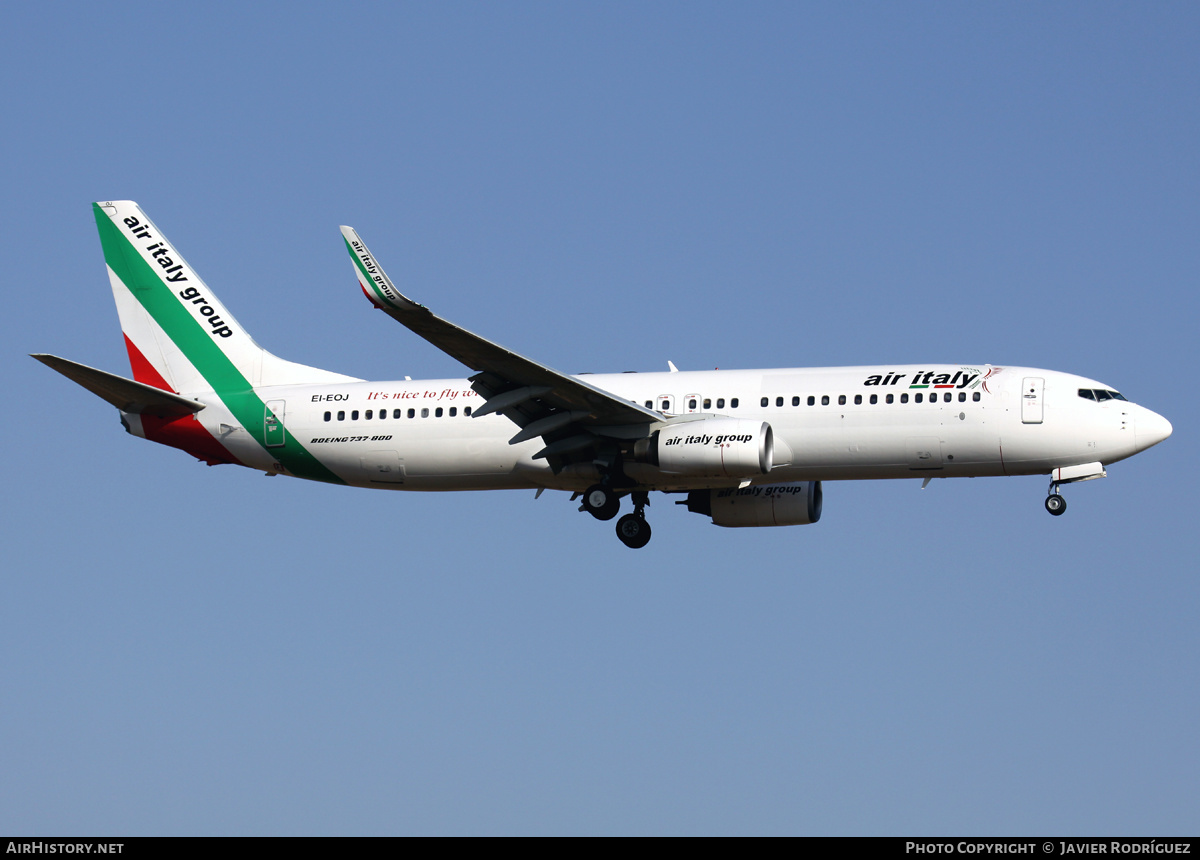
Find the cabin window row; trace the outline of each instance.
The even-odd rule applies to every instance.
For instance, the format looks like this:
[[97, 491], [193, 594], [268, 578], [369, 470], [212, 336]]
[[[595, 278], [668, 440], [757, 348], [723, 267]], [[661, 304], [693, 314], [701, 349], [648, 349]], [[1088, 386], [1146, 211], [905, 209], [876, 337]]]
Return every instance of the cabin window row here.
[[[419, 411], [420, 418], [426, 418], [431, 416], [439, 418], [448, 414], [448, 417], [456, 417], [458, 413], [457, 407], [449, 407], [447, 411], [442, 407], [436, 407], [432, 410], [427, 407], [419, 410], [413, 408], [392, 410], [390, 418], [399, 419], [406, 417], [410, 419], [417, 417]], [[366, 410], [362, 416], [362, 420], [376, 420], [388, 418], [388, 409], [379, 409], [376, 415], [375, 410]], [[352, 410], [349, 414], [349, 420], [354, 421], [360, 420], [360, 410]], [[347, 421], [347, 411], [337, 411], [336, 421]], [[324, 422], [330, 422], [334, 420], [333, 413], [327, 410], [324, 414]], [[469, 406], [462, 409], [463, 416], [470, 416], [473, 408]]]
[[[699, 408], [699, 401], [694, 398], [689, 398], [687, 402], [687, 408], [690, 410], [695, 410]], [[670, 399], [661, 399], [660, 406], [661, 411], [667, 412], [671, 411]], [[713, 402], [711, 398], [703, 398], [703, 409], [706, 411], [712, 409]], [[716, 398], [716, 409], [724, 409], [726, 404], [726, 398]], [[732, 398], [729, 402], [730, 408], [739, 408], [739, 398]], [[644, 404], [647, 409], [654, 409], [654, 400], [646, 400]]]
[[[955, 392], [942, 392], [941, 403], [952, 403], [955, 399]], [[916, 392], [911, 397], [913, 403], [926, 402], [926, 392]], [[897, 401], [897, 395], [890, 393], [884, 395], [883, 403], [891, 404]], [[929, 392], [927, 398], [931, 405], [939, 402], [938, 392]], [[910, 401], [910, 393], [904, 392], [898, 395], [898, 402], [904, 404]], [[871, 406], [880, 403], [880, 394], [870, 394], [868, 401]], [[824, 406], [831, 405], [831, 395], [822, 395], [819, 403]], [[967, 392], [960, 390], [957, 394], [957, 402], [967, 402]], [[853, 398], [854, 405], [863, 405], [864, 395], [856, 394]], [[808, 395], [806, 402], [808, 406], [815, 406], [818, 400], [814, 395]], [[847, 405], [847, 395], [837, 395], [837, 405]], [[972, 392], [971, 400], [978, 403], [981, 399], [981, 392]], [[800, 397], [794, 395], [791, 399], [791, 406], [800, 406]], [[784, 405], [784, 397], [775, 397], [775, 404], [778, 408]], [[764, 407], [768, 406], [769, 398], [763, 397], [759, 404]]]
[[[943, 392], [940, 402], [949, 403], [955, 400], [954, 392]], [[912, 402], [921, 403], [926, 401], [925, 392], [918, 392], [912, 395]], [[884, 396], [883, 403], [890, 404], [897, 402], [897, 395], [890, 393]], [[869, 405], [877, 405], [880, 401], [880, 394], [871, 394], [868, 399]], [[898, 395], [898, 403], [910, 403], [910, 395], [906, 392]], [[865, 395], [857, 394], [853, 396], [853, 405], [863, 405]], [[821, 395], [820, 404], [826, 406], [832, 404], [831, 395]], [[929, 392], [928, 403], [939, 403], [938, 392]], [[837, 405], [848, 405], [848, 395], [837, 395]], [[693, 398], [687, 401], [687, 409], [692, 410], [698, 409], [698, 401]], [[774, 402], [776, 407], [784, 407], [786, 398], [782, 396], [776, 396]], [[662, 411], [671, 411], [670, 401], [664, 399], [660, 402]], [[818, 397], [809, 395], [806, 400], [807, 406], [816, 406]], [[790, 400], [791, 406], [798, 407], [801, 403], [801, 396], [792, 396]], [[967, 402], [967, 392], [961, 391], [957, 393], [957, 402]], [[770, 406], [771, 398], [763, 396], [760, 400], [760, 406], [766, 408]], [[712, 408], [712, 399], [703, 398], [703, 409], [706, 411]], [[725, 408], [725, 398], [718, 398], [715, 405], [718, 410]], [[976, 391], [971, 393], [971, 400], [978, 403], [981, 399], [981, 393]], [[738, 408], [739, 402], [738, 398], [731, 398], [730, 408]], [[654, 408], [654, 401], [648, 399], [645, 403], [646, 408]], [[1080, 390], [1080, 396], [1084, 396], [1084, 390]]]

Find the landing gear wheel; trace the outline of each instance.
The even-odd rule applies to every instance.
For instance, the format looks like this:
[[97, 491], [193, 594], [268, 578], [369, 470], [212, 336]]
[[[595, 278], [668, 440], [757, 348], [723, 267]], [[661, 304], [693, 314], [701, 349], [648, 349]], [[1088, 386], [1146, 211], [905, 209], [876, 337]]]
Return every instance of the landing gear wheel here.
[[1046, 509], [1051, 515], [1058, 516], [1062, 515], [1065, 511], [1067, 506], [1066, 499], [1062, 496], [1057, 494], [1053, 494], [1048, 496], [1045, 502]]
[[649, 541], [651, 537], [651, 528], [648, 522], [637, 513], [623, 515], [617, 522], [616, 531], [618, 538], [627, 546], [634, 549], [644, 547]]
[[620, 507], [620, 499], [612, 489], [602, 484], [597, 484], [586, 490], [583, 496], [583, 507], [596, 518], [603, 521], [610, 520], [618, 514]]

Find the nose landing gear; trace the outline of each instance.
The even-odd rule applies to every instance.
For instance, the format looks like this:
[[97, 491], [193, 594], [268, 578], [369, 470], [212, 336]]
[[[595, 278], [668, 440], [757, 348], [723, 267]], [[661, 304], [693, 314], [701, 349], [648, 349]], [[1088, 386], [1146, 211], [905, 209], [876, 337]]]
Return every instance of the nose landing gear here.
[[1046, 510], [1053, 516], [1060, 516], [1065, 512], [1067, 505], [1065, 498], [1059, 494], [1058, 482], [1052, 481], [1049, 488], [1049, 494], [1045, 501]]

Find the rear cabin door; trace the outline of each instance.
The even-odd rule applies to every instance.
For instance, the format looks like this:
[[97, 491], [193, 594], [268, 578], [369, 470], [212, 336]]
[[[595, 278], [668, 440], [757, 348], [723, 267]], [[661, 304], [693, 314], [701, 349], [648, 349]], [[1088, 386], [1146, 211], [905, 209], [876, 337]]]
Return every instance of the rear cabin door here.
[[264, 439], [266, 447], [276, 447], [283, 446], [286, 442], [284, 426], [285, 400], [273, 400], [267, 402], [264, 417]]
[[1023, 424], [1042, 424], [1043, 418], [1044, 378], [1031, 377], [1023, 379], [1021, 407], [1021, 419]]

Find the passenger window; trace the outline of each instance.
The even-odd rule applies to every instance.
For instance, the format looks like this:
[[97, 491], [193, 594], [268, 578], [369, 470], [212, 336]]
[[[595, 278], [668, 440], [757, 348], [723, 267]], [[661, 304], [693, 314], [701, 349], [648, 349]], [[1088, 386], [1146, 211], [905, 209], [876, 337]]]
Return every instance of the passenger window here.
[[862, 394], [856, 394], [854, 401], [855, 405], [862, 405]]
[[815, 397], [811, 395], [807, 397], [807, 406], [811, 406], [815, 405]]
[[870, 397], [869, 401], [871, 405], [876, 405], [878, 401], [878, 395], [873, 393]]
[[718, 398], [717, 403], [717, 409], [723, 409], [725, 405], [725, 401], [724, 398]]
[[838, 401], [839, 405], [845, 405], [847, 401], [846, 395], [839, 395]]
[[768, 405], [769, 399], [766, 397], [762, 397], [760, 401], [760, 406], [763, 407], [767, 407]]
[[793, 407], [800, 405], [800, 400], [799, 396], [793, 396], [791, 402]]
[[470, 416], [472, 413], [472, 406], [466, 406], [463, 411], [464, 416]]
[[337, 414], [337, 420], [340, 421], [344, 421], [345, 419], [345, 412], [340, 410]]
[[886, 395], [886, 403], [891, 405], [894, 401], [894, 395], [890, 393]]
[[943, 396], [943, 401], [948, 403], [952, 401], [952, 392], [945, 392]]
[[355, 421], [359, 420], [359, 411], [354, 409], [351, 413], [351, 420]]
[[966, 400], [966, 393], [964, 392], [959, 392], [958, 397], [958, 401], [961, 402], [965, 402]]
[[923, 393], [919, 392], [914, 395], [914, 403], [923, 403]]
[[692, 410], [697, 409], [697, 401], [693, 398], [688, 400], [688, 408]]
[[[902, 393], [900, 397], [900, 402], [903, 404], [909, 402], [909, 395], [906, 393]], [[889, 399], [891, 396], [889, 394]]]
[[973, 393], [972, 398], [973, 401], [976, 402], [980, 401], [981, 397], [981, 393], [977, 391]]
[[411, 408], [410, 407], [407, 411], [407, 418], [411, 419], [415, 417], [415, 410]]
[[443, 407], [437, 407], [435, 411], [435, 417], [439, 418], [443, 416]]
[[705, 398], [703, 402], [703, 407], [705, 411], [711, 409], [711, 399]]
[[732, 398], [730, 404], [732, 408], [738, 408], [739, 404], [739, 398]]
[[392, 418], [397, 419], [402, 417], [402, 409], [394, 409]]
[[422, 408], [421, 413], [421, 417], [424, 418], [428, 418], [429, 416], [429, 409], [427, 408]]
[[367, 410], [365, 413], [365, 420], [369, 420], [373, 418], [373, 410]]
[[650, 409], [654, 408], [653, 407], [653, 402], [649, 400], [646, 400], [644, 406], [645, 404], [645, 408]]
[[826, 406], [830, 404], [830, 399], [828, 395], [823, 395], [821, 399], [821, 405]]
[[456, 407], [450, 407], [449, 410], [449, 416], [451, 417], [455, 417], [457, 413], [457, 411]]
[[327, 422], [331, 421], [332, 416], [331, 412], [327, 411], [325, 412], [324, 413], [324, 421]]
[[670, 407], [670, 402], [664, 399], [661, 403], [661, 411], [668, 411]]

